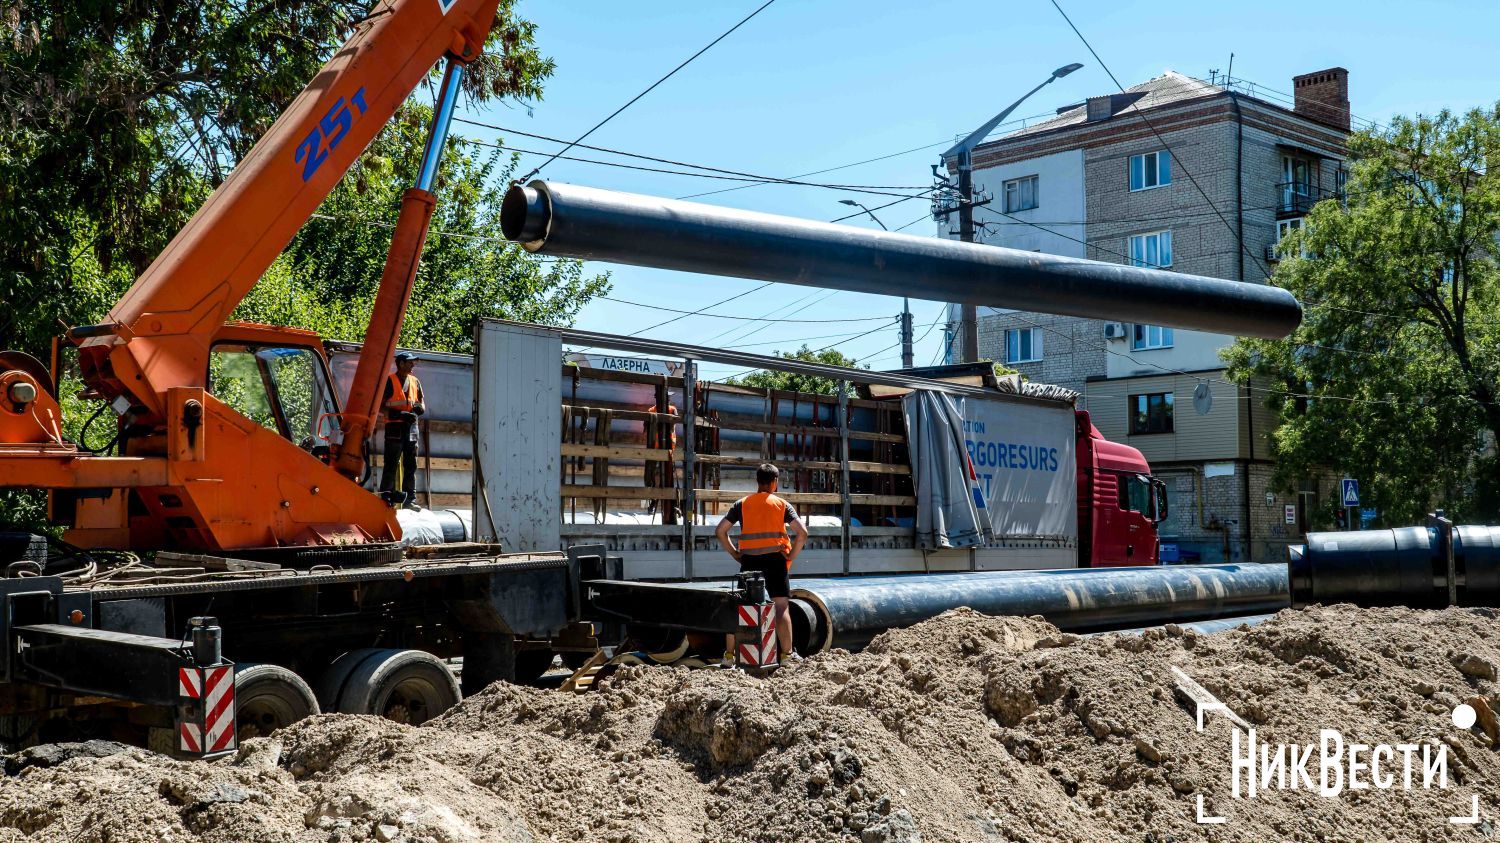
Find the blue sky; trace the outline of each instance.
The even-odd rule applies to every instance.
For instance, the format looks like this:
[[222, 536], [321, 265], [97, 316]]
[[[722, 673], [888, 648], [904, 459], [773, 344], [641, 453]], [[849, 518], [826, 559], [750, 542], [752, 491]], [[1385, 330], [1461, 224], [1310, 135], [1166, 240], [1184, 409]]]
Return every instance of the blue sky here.
[[[926, 186], [938, 153], [1067, 62], [1083, 62], [1086, 68], [1045, 88], [1015, 113], [1036, 116], [1115, 87], [1048, 0], [978, 3], [935, 0], [919, 5], [896, 0], [780, 0], [588, 139], [593, 145], [782, 178], [925, 146], [899, 156], [813, 178], [839, 184]], [[1382, 122], [1394, 114], [1470, 108], [1500, 99], [1492, 40], [1500, 27], [1500, 4], [1487, 0], [1265, 2], [1249, 5], [1160, 0], [1150, 3], [1109, 0], [1059, 0], [1124, 86], [1171, 70], [1201, 77], [1228, 70], [1232, 51], [1234, 75], [1286, 93], [1295, 74], [1336, 66], [1349, 68], [1355, 116]], [[542, 101], [527, 107], [497, 106], [469, 116], [524, 131], [571, 140], [757, 7], [763, 0], [687, 1], [521, 0], [519, 12], [537, 23], [540, 48], [559, 65]], [[895, 321], [900, 299], [778, 285], [727, 304], [709, 313], [829, 320], [892, 316], [892, 327], [852, 339], [878, 322], [756, 323], [693, 316], [644, 334], [706, 345], [743, 345], [756, 352], [829, 344], [880, 369], [899, 365]], [[613, 298], [691, 311], [752, 288], [757, 282], [593, 263], [614, 273]], [[837, 200], [853, 197], [873, 207], [891, 199], [829, 189], [762, 185], [699, 198], [716, 204], [829, 221], [850, 211]], [[542, 175], [553, 180], [673, 197], [732, 187], [734, 183], [557, 160]], [[669, 313], [603, 300], [588, 304], [577, 321], [582, 328], [629, 334], [674, 316]], [[878, 212], [885, 225], [928, 237], [938, 232], [919, 199]], [[939, 303], [913, 299], [912, 308], [919, 337], [940, 315]], [[916, 347], [919, 365], [934, 359], [943, 333], [939, 324]], [[508, 135], [510, 146], [552, 152], [558, 145]], [[497, 133], [458, 123], [461, 135], [493, 139]], [[704, 367], [705, 377], [721, 377], [734, 369]], [[544, 159], [526, 156], [523, 173]]]

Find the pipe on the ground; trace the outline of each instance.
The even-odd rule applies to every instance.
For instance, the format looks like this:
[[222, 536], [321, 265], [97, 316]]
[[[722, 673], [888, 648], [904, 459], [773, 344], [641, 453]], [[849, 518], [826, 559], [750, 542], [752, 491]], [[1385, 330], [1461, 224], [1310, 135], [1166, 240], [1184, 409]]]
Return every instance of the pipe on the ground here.
[[1270, 338], [1287, 336], [1301, 321], [1301, 307], [1290, 293], [1275, 287], [1126, 265], [853, 227], [559, 183], [536, 181], [512, 187], [503, 201], [501, 223], [504, 236], [542, 254], [855, 291]]
[[[1289, 546], [1289, 582], [1293, 600], [1296, 605], [1348, 602], [1363, 606], [1406, 606], [1414, 608], [1436, 608], [1448, 606], [1447, 559], [1439, 529], [1425, 526], [1372, 530], [1309, 533], [1305, 545]], [[1452, 528], [1452, 545], [1459, 606], [1500, 606], [1500, 527], [1461, 525]]]
[[1273, 612], [1289, 605], [1287, 567], [1279, 565], [1233, 564], [909, 575], [794, 580], [792, 593], [794, 638], [800, 652], [815, 652], [837, 647], [856, 649], [886, 629], [908, 626], [965, 605], [984, 614], [1006, 616], [1042, 616], [1063, 630], [1080, 632], [1135, 627]]

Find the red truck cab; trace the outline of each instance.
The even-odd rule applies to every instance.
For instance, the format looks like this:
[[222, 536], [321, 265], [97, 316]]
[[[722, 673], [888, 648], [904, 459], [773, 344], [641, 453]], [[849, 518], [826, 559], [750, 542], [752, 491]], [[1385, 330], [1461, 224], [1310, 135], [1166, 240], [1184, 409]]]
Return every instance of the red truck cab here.
[[1150, 467], [1140, 450], [1107, 440], [1092, 423], [1088, 412], [1080, 410], [1075, 413], [1078, 493], [1079, 563], [1081, 567], [1136, 566], [1160, 564], [1157, 524], [1168, 515], [1164, 483], [1150, 474]]

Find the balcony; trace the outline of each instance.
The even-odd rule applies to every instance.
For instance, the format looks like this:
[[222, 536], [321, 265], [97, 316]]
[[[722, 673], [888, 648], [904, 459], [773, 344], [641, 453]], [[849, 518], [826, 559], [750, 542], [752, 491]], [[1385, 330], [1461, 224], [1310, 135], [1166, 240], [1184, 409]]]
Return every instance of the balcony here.
[[1283, 182], [1276, 185], [1276, 209], [1277, 219], [1305, 216], [1317, 202], [1338, 195], [1333, 191], [1328, 191], [1306, 182]]

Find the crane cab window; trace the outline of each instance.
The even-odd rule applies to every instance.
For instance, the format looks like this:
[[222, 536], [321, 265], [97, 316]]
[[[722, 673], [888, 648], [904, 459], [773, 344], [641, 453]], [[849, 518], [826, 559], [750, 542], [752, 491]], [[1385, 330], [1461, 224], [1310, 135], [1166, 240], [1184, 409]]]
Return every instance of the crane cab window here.
[[290, 346], [256, 346], [222, 343], [214, 346], [210, 358], [208, 389], [219, 400], [257, 423], [308, 450], [328, 445], [326, 424], [319, 430], [321, 417], [335, 412], [329, 377], [320, 357], [310, 349]]

